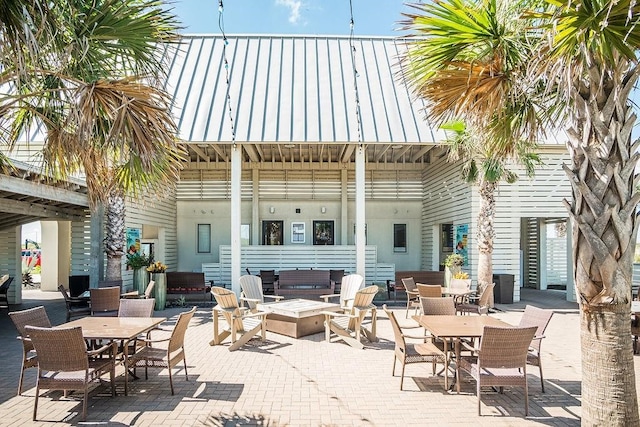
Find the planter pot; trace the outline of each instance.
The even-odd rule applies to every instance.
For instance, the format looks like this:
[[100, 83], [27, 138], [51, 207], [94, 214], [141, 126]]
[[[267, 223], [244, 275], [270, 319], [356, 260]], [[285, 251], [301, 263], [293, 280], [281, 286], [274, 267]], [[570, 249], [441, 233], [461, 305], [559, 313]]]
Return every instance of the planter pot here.
[[146, 270], [146, 268], [138, 268], [133, 271], [133, 289], [140, 294], [144, 294], [146, 287], [149, 282], [149, 274]]
[[461, 271], [461, 268], [457, 266], [453, 266], [455, 267], [445, 267], [445, 277], [444, 279], [445, 283], [444, 284], [446, 289], [450, 288], [451, 281], [453, 277], [454, 274]]
[[164, 310], [166, 305], [166, 273], [153, 273], [152, 276], [155, 283], [154, 289], [155, 305], [155, 310]]

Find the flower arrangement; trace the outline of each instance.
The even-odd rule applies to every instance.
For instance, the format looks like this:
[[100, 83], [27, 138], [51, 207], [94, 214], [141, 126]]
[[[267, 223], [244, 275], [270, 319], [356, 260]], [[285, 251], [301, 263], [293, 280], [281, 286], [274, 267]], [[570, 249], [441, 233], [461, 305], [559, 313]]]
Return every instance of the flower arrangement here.
[[452, 277], [454, 279], [469, 279], [469, 275], [467, 272], [459, 271], [455, 273], [454, 273]]
[[448, 255], [445, 259], [443, 263], [444, 266], [449, 268], [454, 267], [460, 267], [464, 265], [465, 259], [461, 254], [454, 253], [449, 255]]
[[148, 267], [151, 264], [152, 260], [150, 257], [144, 254], [140, 254], [138, 251], [134, 253], [128, 254], [126, 256], [126, 266], [132, 269], [136, 269]]
[[168, 266], [159, 261], [155, 261], [157, 262], [151, 264], [147, 267], [147, 271], [151, 273], [162, 273], [166, 272]]

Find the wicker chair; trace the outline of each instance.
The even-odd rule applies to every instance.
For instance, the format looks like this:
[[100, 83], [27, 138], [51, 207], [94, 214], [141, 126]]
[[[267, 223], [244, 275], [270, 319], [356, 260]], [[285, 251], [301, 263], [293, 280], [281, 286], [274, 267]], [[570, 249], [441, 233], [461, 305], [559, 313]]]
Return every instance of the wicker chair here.
[[485, 326], [478, 350], [463, 343], [467, 349], [474, 352], [475, 356], [461, 356], [459, 363], [460, 368], [470, 374], [476, 381], [476, 391], [478, 399], [478, 415], [481, 415], [481, 386], [523, 386], [525, 398], [525, 416], [528, 415], [528, 388], [526, 367], [528, 350], [537, 328], [536, 326], [526, 327], [513, 327], [506, 328]]
[[274, 294], [275, 284], [276, 279], [275, 278], [275, 270], [260, 270], [260, 276], [262, 283], [263, 289], [263, 293], [272, 295]]
[[[232, 343], [228, 351], [235, 351], [245, 344], [256, 335], [260, 334], [263, 341], [266, 339], [266, 317], [268, 313], [259, 311], [251, 312], [246, 308], [239, 306], [235, 293], [224, 288], [218, 287], [213, 287], [211, 291], [218, 305], [212, 310], [214, 332], [213, 339], [210, 343], [211, 346], [220, 344], [230, 335]], [[218, 322], [219, 316], [223, 317], [228, 325], [227, 329], [220, 331]]]
[[58, 289], [63, 296], [66, 304], [67, 313], [66, 318], [67, 323], [74, 317], [82, 317], [87, 316], [91, 314], [91, 308], [89, 305], [87, 300], [83, 298], [70, 297], [66, 289], [63, 285], [59, 285]]
[[148, 284], [143, 295], [140, 296], [140, 298], [144, 298], [148, 299], [152, 298], [153, 292], [155, 285], [155, 281], [153, 280], [151, 280]]
[[242, 304], [246, 303], [250, 310], [254, 312], [258, 310], [256, 307], [258, 303], [263, 303], [267, 297], [275, 301], [283, 300], [284, 296], [264, 295], [262, 281], [260, 277], [249, 275], [240, 276], [239, 282], [242, 290], [240, 300]]
[[[143, 339], [145, 346], [127, 358], [126, 363], [128, 368], [143, 367], [145, 368], [145, 379], [148, 379], [148, 367], [159, 367], [168, 369], [170, 382], [171, 394], [174, 395], [174, 389], [172, 377], [172, 370], [181, 360], [184, 364], [185, 377], [188, 382], [188, 376], [185, 352], [184, 347], [184, 337], [190, 321], [196, 310], [195, 306], [190, 310], [179, 314], [178, 318], [169, 338], [155, 340], [150, 338]], [[128, 369], [125, 369], [125, 396], [128, 392], [128, 378], [129, 374]], [[166, 348], [156, 347], [157, 343], [167, 342]], [[152, 330], [151, 334], [157, 330]]]
[[361, 275], [355, 274], [350, 274], [342, 277], [341, 281], [340, 292], [336, 294], [321, 295], [320, 297], [326, 302], [333, 298], [339, 298], [339, 303], [342, 308], [348, 310], [353, 301], [358, 290], [362, 289], [364, 283], [364, 279]]
[[13, 281], [13, 277], [9, 277], [9, 275], [5, 275], [0, 278], [0, 304], [7, 308], [9, 307], [8, 300], [8, 293], [10, 286]]
[[341, 292], [341, 288], [342, 280], [345, 275], [344, 269], [331, 269], [329, 270], [330, 274], [330, 279], [335, 285], [334, 290], [337, 294]]
[[535, 306], [527, 305], [519, 324], [520, 327], [532, 326], [536, 326], [537, 330], [529, 348], [527, 356], [527, 363], [534, 366], [538, 366], [540, 375], [541, 387], [543, 393], [545, 392], [542, 368], [541, 355], [541, 343], [546, 329], [553, 315], [553, 311], [551, 310], [541, 309]]
[[425, 315], [456, 315], [456, 308], [453, 297], [419, 297], [422, 309], [422, 313]]
[[459, 313], [466, 314], [470, 313], [485, 314], [489, 314], [490, 303], [490, 299], [493, 294], [494, 282], [486, 285], [479, 295], [477, 303], [464, 303], [456, 305], [456, 309]]
[[112, 286], [114, 287], [96, 288], [90, 289], [91, 309], [91, 316], [112, 317], [117, 317], [120, 304], [120, 287]]
[[[363, 349], [364, 347], [361, 341], [362, 334], [371, 342], [377, 341], [376, 332], [376, 307], [372, 302], [379, 289], [377, 285], [372, 285], [359, 290], [356, 293], [351, 308], [344, 312], [322, 312], [325, 316], [325, 336], [327, 341], [331, 340], [332, 331], [339, 339], [356, 348]], [[363, 323], [365, 318], [371, 312], [371, 329], [365, 328]]]
[[154, 309], [155, 299], [152, 298], [148, 299], [121, 299], [119, 302], [119, 306], [118, 317], [152, 317]]
[[433, 285], [417, 283], [419, 284], [416, 284], [419, 296], [420, 297], [442, 297], [442, 285]]
[[[389, 310], [385, 304], [383, 308], [389, 319], [393, 329], [395, 340], [395, 353], [392, 372], [392, 376], [395, 376], [396, 361], [399, 360], [402, 365], [400, 388], [402, 391], [406, 364], [417, 363], [432, 363], [433, 374], [435, 375], [436, 363], [439, 362], [444, 364], [445, 380], [445, 390], [448, 390], [448, 360], [445, 353], [427, 338], [426, 343], [424, 335], [417, 335], [413, 336], [403, 333], [403, 329], [411, 329], [420, 328], [420, 326], [406, 327], [401, 327], [398, 322], [394, 313]], [[406, 338], [423, 340], [422, 343], [411, 344], [406, 342]]]
[[411, 307], [415, 309], [415, 314], [417, 314], [420, 307], [419, 296], [416, 284], [412, 276], [408, 278], [402, 278], [401, 280], [403, 285], [405, 289], [407, 300], [407, 306], [405, 318], [408, 318], [408, 314]]
[[20, 339], [23, 345], [23, 355], [21, 371], [18, 387], [18, 395], [21, 395], [25, 370], [32, 367], [37, 367], [38, 363], [37, 359], [37, 355], [31, 341], [27, 336], [26, 325], [38, 327], [50, 328], [51, 324], [46, 312], [44, 306], [39, 306], [30, 309], [12, 312], [8, 313], [16, 328], [19, 334], [18, 339]]
[[[93, 351], [87, 351], [81, 327], [67, 328], [42, 328], [26, 326], [26, 332], [31, 339], [38, 356], [38, 371], [33, 416], [33, 420], [36, 421], [38, 401], [40, 389], [59, 390], [84, 390], [82, 421], [86, 419], [88, 393], [89, 381], [98, 379], [104, 374], [108, 372], [110, 376], [111, 394], [115, 397], [115, 366], [117, 347], [115, 343], [111, 343]], [[78, 375], [79, 371], [84, 373]]]

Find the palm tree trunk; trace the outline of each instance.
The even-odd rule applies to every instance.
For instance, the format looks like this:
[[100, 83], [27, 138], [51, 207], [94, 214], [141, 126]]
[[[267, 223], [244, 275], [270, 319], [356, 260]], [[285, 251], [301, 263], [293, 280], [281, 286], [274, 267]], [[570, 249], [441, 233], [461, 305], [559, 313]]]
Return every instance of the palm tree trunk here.
[[[480, 208], [477, 219], [478, 273], [478, 289], [480, 290], [493, 281], [492, 266], [492, 257], [495, 235], [494, 221], [495, 215], [495, 192], [498, 186], [498, 183], [483, 180], [480, 184], [479, 192], [481, 201]], [[491, 295], [489, 302], [492, 308], [494, 304], [493, 295]]]
[[638, 223], [635, 209], [640, 199], [634, 185], [637, 156], [637, 143], [631, 144], [631, 131], [636, 119], [627, 102], [629, 92], [637, 79], [637, 70], [629, 71], [622, 82], [612, 80], [609, 75], [594, 68], [590, 69], [590, 79], [574, 89], [572, 96], [574, 103], [572, 125], [568, 131], [572, 165], [564, 167], [572, 186], [573, 200], [571, 204], [566, 201], [573, 228], [573, 258], [574, 276], [581, 312], [582, 392], [582, 425], [630, 426], [640, 424], [635, 382], [630, 323], [631, 278]]
[[125, 201], [122, 192], [118, 190], [113, 189], [105, 206], [105, 235], [104, 246], [107, 257], [106, 274], [106, 280], [122, 280], [122, 258], [124, 255], [125, 239]]

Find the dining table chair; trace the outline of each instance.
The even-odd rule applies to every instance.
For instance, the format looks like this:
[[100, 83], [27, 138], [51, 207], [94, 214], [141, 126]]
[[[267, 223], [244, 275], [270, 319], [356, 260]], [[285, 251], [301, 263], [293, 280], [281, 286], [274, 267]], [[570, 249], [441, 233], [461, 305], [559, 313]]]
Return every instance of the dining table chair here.
[[51, 324], [44, 306], [38, 306], [33, 308], [17, 311], [9, 312], [8, 315], [16, 327], [19, 335], [18, 338], [22, 342], [23, 348], [23, 354], [21, 370], [18, 387], [18, 395], [21, 395], [24, 377], [24, 373], [26, 369], [38, 366], [37, 355], [33, 346], [32, 342], [29, 338], [26, 330], [26, 326], [33, 326], [37, 327], [50, 328]]
[[539, 369], [539, 373], [541, 385], [541, 389], [543, 393], [545, 392], [542, 366], [541, 349], [542, 340], [545, 338], [545, 331], [552, 317], [554, 312], [548, 309], [543, 309], [530, 305], [526, 305], [525, 310], [519, 324], [520, 327], [531, 326], [536, 326], [537, 330], [529, 348], [527, 355], [527, 363], [533, 366], [537, 366]]
[[408, 318], [408, 314], [410, 309], [411, 308], [415, 309], [415, 313], [416, 315], [420, 307], [419, 296], [416, 284], [412, 276], [407, 278], [402, 278], [401, 281], [405, 289], [406, 296], [407, 298], [407, 302], [405, 318]]
[[96, 288], [90, 288], [90, 296], [91, 314], [92, 316], [113, 317], [117, 317], [120, 305], [120, 298], [121, 294], [120, 287], [112, 286], [114, 287]]

